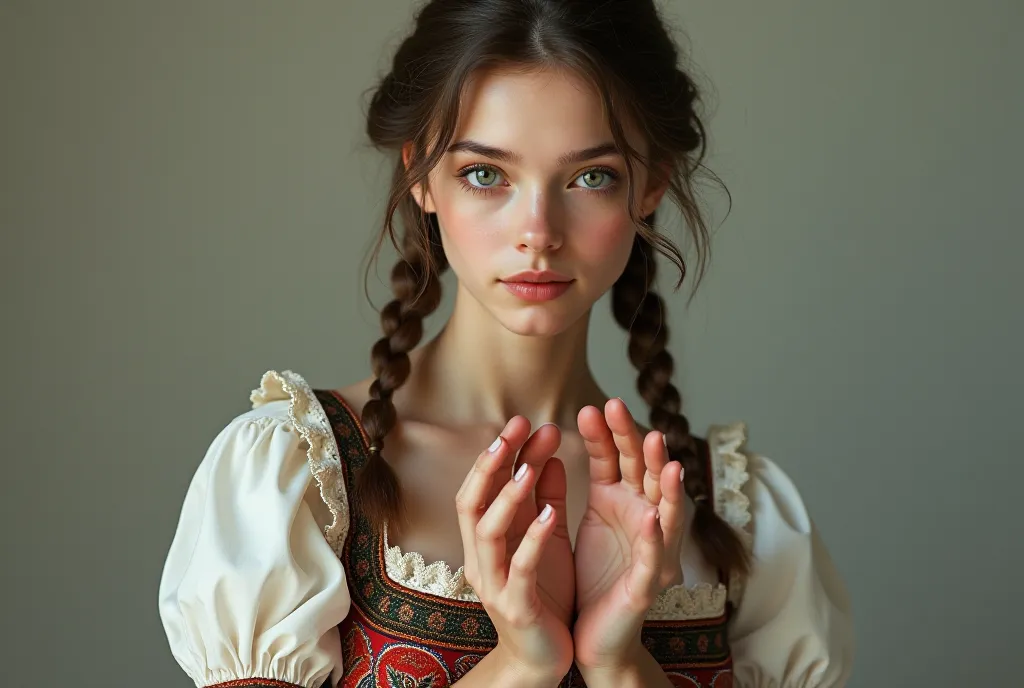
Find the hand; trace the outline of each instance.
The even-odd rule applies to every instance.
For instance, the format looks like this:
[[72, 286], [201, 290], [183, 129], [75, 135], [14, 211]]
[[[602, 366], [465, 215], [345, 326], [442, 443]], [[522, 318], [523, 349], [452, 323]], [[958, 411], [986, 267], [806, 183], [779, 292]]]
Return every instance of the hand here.
[[685, 511], [681, 464], [669, 461], [662, 433], [650, 432], [643, 440], [623, 401], [614, 398], [606, 404], [604, 414], [592, 405], [581, 410], [577, 424], [590, 456], [590, 482], [587, 508], [577, 533], [575, 551], [578, 620], [574, 630], [576, 663], [581, 667], [612, 667], [628, 663], [637, 650], [644, 617], [658, 594], [668, 586], [682, 582], [680, 551]]
[[[573, 655], [572, 638], [567, 626], [572, 614], [575, 585], [572, 550], [568, 534], [565, 507], [566, 479], [563, 463], [551, 455], [560, 445], [560, 433], [554, 425], [542, 426], [529, 439], [530, 423], [518, 415], [507, 424], [493, 448], [482, 453], [465, 479], [456, 500], [465, 557], [464, 571], [468, 583], [474, 588], [498, 633], [498, 649], [528, 674], [559, 679], [568, 671]], [[508, 475], [517, 453], [521, 462], [515, 478], [502, 485], [501, 478]], [[528, 498], [536, 484], [536, 499]]]

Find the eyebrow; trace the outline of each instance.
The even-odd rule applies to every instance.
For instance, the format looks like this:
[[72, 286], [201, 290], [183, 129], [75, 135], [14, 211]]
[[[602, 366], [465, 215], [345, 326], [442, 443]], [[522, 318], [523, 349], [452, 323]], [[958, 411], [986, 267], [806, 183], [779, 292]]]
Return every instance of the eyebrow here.
[[[464, 140], [451, 144], [448, 149], [448, 153], [468, 152], [511, 164], [519, 164], [522, 160], [522, 156], [514, 152], [470, 140]], [[612, 141], [595, 146], [561, 155], [558, 160], [559, 166], [583, 162], [593, 159], [614, 154], [621, 154], [618, 148]]]

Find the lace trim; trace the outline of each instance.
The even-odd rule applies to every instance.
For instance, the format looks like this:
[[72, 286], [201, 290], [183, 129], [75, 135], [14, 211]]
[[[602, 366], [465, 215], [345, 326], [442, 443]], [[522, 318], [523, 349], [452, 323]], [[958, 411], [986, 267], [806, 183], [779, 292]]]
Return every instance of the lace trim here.
[[689, 588], [682, 584], [668, 588], [659, 595], [645, 616], [646, 620], [668, 620], [714, 618], [724, 614], [728, 591], [726, 586], [720, 583], [714, 585], [704, 582]]
[[[712, 426], [708, 433], [708, 441], [711, 448], [711, 453], [716, 513], [735, 529], [748, 550], [752, 547], [753, 539], [749, 526], [751, 520], [749, 499], [741, 490], [749, 480], [748, 461], [745, 451], [748, 434], [746, 424], [739, 422], [727, 425]], [[728, 599], [738, 606], [743, 594], [745, 581], [737, 574], [731, 574], [728, 587]]]
[[[746, 427], [742, 422], [721, 426], [710, 426], [707, 439], [711, 452], [712, 476], [715, 510], [727, 523], [737, 529], [743, 542], [749, 547], [751, 539], [746, 528], [750, 520], [748, 499], [741, 489], [749, 478], [747, 471], [747, 457], [741, 452], [746, 440]], [[646, 616], [647, 620], [714, 618], [724, 613], [727, 601], [739, 596], [742, 590], [742, 581], [736, 576], [731, 576], [728, 587], [722, 583], [713, 584], [704, 582], [691, 587], [681, 584], [667, 589], [660, 594]]]
[[[389, 545], [385, 527], [385, 564], [388, 577], [395, 583], [413, 590], [446, 598], [464, 601], [479, 602], [479, 598], [464, 578], [464, 566], [453, 572], [448, 564], [443, 561], [437, 561], [427, 564], [422, 556], [415, 552], [403, 553], [400, 547]], [[667, 589], [660, 594], [645, 617], [650, 620], [715, 618], [724, 613], [728, 589], [722, 584], [701, 583], [691, 588], [681, 585]]]
[[747, 428], [742, 422], [723, 426], [712, 426], [708, 434], [708, 441], [711, 448], [715, 510], [725, 521], [738, 530], [743, 538], [749, 543], [750, 539], [747, 527], [751, 519], [749, 511], [750, 502], [748, 498], [741, 490], [748, 481], [747, 458], [744, 452], [747, 436]]
[[449, 565], [443, 561], [437, 561], [427, 564], [421, 554], [415, 552], [403, 553], [400, 546], [389, 546], [387, 528], [385, 523], [384, 532], [385, 558], [386, 575], [394, 582], [404, 587], [420, 592], [455, 600], [479, 602], [479, 598], [466, 580], [464, 574], [464, 567], [460, 567], [453, 573]]
[[347, 492], [341, 467], [340, 454], [333, 435], [333, 431], [324, 411], [310, 387], [302, 377], [290, 370], [279, 372], [270, 370], [263, 375], [260, 386], [251, 393], [250, 400], [254, 409], [274, 401], [289, 400], [288, 415], [292, 424], [308, 445], [307, 458], [311, 472], [319, 487], [322, 499], [332, 514], [332, 522], [324, 529], [325, 539], [340, 557], [349, 526]]

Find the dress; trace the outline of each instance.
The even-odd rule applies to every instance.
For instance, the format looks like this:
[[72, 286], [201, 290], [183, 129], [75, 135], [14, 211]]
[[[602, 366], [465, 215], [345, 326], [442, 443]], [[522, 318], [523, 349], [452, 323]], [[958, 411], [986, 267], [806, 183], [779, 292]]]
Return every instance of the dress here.
[[[314, 390], [295, 373], [270, 371], [250, 397], [254, 408], [231, 421], [212, 443], [187, 492], [160, 583], [159, 608], [172, 654], [199, 687], [360, 688], [452, 685], [496, 643], [495, 629], [463, 575], [440, 562], [427, 565], [416, 553], [405, 553], [369, 528], [357, 505], [350, 501], [355, 473], [368, 456], [358, 416], [335, 392]], [[722, 582], [684, 535], [684, 584], [665, 590], [648, 613], [641, 639], [676, 687], [821, 688], [844, 685], [852, 664], [853, 638], [848, 595], [792, 483], [772, 461], [746, 451], [744, 425], [713, 426], [702, 444], [713, 478], [713, 506], [739, 532], [755, 558], [751, 576]], [[574, 667], [560, 686], [584, 686]]]

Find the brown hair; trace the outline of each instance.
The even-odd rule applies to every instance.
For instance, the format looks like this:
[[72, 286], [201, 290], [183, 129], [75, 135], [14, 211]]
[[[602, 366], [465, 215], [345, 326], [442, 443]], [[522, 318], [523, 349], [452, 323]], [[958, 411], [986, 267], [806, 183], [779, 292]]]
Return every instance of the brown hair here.
[[[392, 396], [410, 373], [409, 352], [421, 341], [423, 319], [438, 307], [441, 295], [439, 276], [447, 267], [436, 216], [424, 212], [411, 195], [439, 162], [454, 136], [461, 95], [467, 80], [478, 68], [503, 65], [568, 68], [587, 78], [601, 96], [614, 140], [627, 162], [627, 198], [634, 199], [634, 169], [640, 164], [664, 179], [692, 237], [699, 265], [696, 286], [706, 264], [708, 231], [694, 191], [699, 173], [704, 173], [705, 131], [697, 112], [699, 97], [694, 81], [677, 66], [678, 51], [650, 0], [431, 0], [417, 14], [415, 30], [399, 46], [390, 70], [372, 94], [367, 121], [368, 136], [379, 149], [398, 153], [382, 230], [372, 257], [376, 258], [385, 240], [390, 239], [402, 256], [390, 275], [395, 298], [380, 313], [384, 336], [374, 345], [371, 358], [375, 379], [361, 417], [371, 441], [371, 457], [357, 479], [357, 496], [365, 513], [377, 525], [402, 522], [402, 502], [396, 473], [383, 458], [384, 440], [397, 421]], [[672, 242], [654, 229], [654, 214], [641, 218], [631, 201], [629, 210], [639, 230], [627, 266], [611, 290], [615, 320], [630, 332], [629, 358], [638, 371], [638, 390], [651, 409], [650, 426], [666, 434], [670, 457], [684, 463], [686, 491], [698, 505], [693, 525], [694, 538], [708, 562], [725, 572], [747, 572], [749, 558], [736, 532], [713, 512], [707, 468], [699, 459], [677, 388], [670, 383], [674, 361], [667, 350], [664, 302], [653, 290], [656, 252], [666, 256], [680, 271], [677, 289], [687, 273], [683, 256]], [[628, 144], [622, 122], [635, 123], [651, 145], [646, 158]], [[395, 214], [400, 215], [404, 231], [400, 242], [395, 227]], [[410, 143], [411, 155], [406, 163], [400, 151]]]

